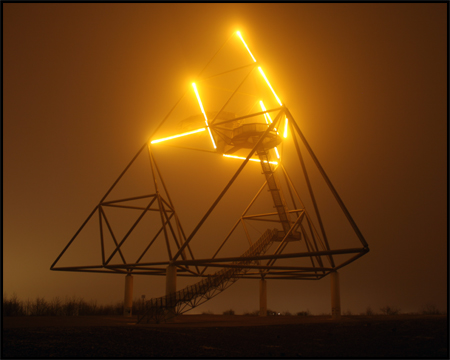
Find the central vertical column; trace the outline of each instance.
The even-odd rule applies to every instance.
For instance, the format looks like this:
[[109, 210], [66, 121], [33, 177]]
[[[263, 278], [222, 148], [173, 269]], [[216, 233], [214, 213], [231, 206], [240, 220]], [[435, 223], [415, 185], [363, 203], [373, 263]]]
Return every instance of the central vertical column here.
[[267, 286], [266, 281], [264, 277], [262, 277], [262, 279], [260, 281], [259, 294], [260, 292], [260, 307], [259, 316], [267, 316]]
[[171, 298], [168, 296], [171, 294], [175, 294], [176, 292], [176, 275], [177, 271], [176, 266], [172, 265], [168, 265], [166, 269], [166, 300], [168, 305], [167, 309], [167, 313], [165, 314], [166, 320], [167, 321], [174, 321], [175, 313], [175, 304], [171, 302]]
[[133, 295], [133, 277], [131, 274], [127, 274], [125, 278], [125, 286], [124, 307], [124, 316], [127, 317], [131, 317], [132, 315]]
[[336, 271], [332, 271], [330, 275], [331, 287], [331, 297], [332, 319], [336, 320], [340, 319], [341, 315], [340, 296], [339, 275], [340, 274]]

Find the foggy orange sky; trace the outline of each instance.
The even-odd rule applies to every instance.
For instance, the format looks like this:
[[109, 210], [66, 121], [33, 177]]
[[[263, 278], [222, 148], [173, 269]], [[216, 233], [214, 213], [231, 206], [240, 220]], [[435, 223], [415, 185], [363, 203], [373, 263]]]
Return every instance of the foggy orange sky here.
[[[123, 300], [124, 275], [50, 272], [51, 264], [118, 176], [211, 57], [233, 32], [240, 30], [283, 102], [289, 109], [368, 243], [371, 252], [340, 270], [342, 311], [363, 312], [369, 306], [375, 311], [386, 305], [398, 307], [404, 312], [417, 311], [425, 304], [433, 304], [443, 311], [447, 306], [448, 275], [447, 218], [447, 3], [277, 4], [96, 4], [84, 3], [60, 4], [3, 3], [3, 293], [25, 299], [76, 296], [106, 304]], [[328, 277], [318, 281], [268, 280], [268, 309], [296, 312], [308, 309], [315, 314], [330, 312], [330, 283]], [[192, 312], [211, 311], [217, 313], [231, 308], [238, 312], [258, 310], [259, 304], [258, 281], [240, 280], [224, 292]], [[164, 277], [134, 276], [134, 297], [157, 297], [165, 293]], [[218, 173], [204, 172], [205, 179], [215, 180]]]

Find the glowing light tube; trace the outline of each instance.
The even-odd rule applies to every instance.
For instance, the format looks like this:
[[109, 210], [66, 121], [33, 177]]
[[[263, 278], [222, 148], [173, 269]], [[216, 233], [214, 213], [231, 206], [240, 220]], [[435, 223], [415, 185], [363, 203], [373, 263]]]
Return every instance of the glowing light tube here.
[[287, 138], [288, 126], [288, 119], [289, 118], [285, 117], [285, 122], [284, 135], [283, 133], [284, 138]]
[[[272, 122], [272, 120], [269, 114], [270, 113], [264, 113], [264, 114], [266, 121], [267, 124], [270, 124], [267, 122], [267, 118], [269, 119], [271, 124]], [[265, 111], [267, 111], [262, 101], [260, 101], [260, 105], [262, 110]], [[266, 115], [268, 117], [266, 118]]]
[[239, 37], [243, 43], [253, 60], [255, 63], [256, 61], [256, 60], [249, 49], [242, 36], [241, 35], [240, 31], [237, 31], [236, 33]]
[[282, 104], [280, 100], [274, 91], [268, 80], [263, 71], [260, 66], [259, 68], [258, 66], [258, 69], [265, 80], [267, 84], [271, 90], [280, 106], [282, 106]]
[[[235, 155], [223, 154], [224, 157], [239, 159], [243, 160], [247, 159], [244, 157], [237, 156]], [[262, 161], [259, 159], [250, 158], [249, 161], [260, 162]], [[273, 161], [269, 161], [270, 164], [278, 165], [278, 162]], [[264, 162], [267, 162], [265, 159]]]
[[193, 87], [199, 103], [200, 107], [205, 119], [205, 123], [210, 135], [214, 149], [216, 149], [217, 148], [208, 123], [207, 117], [205, 112], [199, 95], [195, 83], [191, 83]]
[[193, 131], [180, 134], [174, 135], [169, 137], [158, 139], [151, 141], [151, 144], [153, 144], [169, 140], [185, 136], [200, 132], [205, 131], [205, 128], [201, 128]]
[[274, 147], [275, 152], [278, 159], [280, 159], [280, 157], [279, 153], [277, 149], [277, 147]]

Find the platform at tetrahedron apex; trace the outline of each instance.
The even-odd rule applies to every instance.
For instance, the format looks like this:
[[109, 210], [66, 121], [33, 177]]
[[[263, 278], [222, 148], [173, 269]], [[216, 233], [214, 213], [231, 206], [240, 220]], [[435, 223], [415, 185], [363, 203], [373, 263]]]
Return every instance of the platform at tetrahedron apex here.
[[[233, 128], [233, 132], [231, 141], [232, 145], [237, 147], [244, 148], [252, 149], [255, 145], [265, 133], [269, 125], [262, 123], [251, 123], [249, 124], [244, 124], [234, 129]], [[276, 131], [269, 131], [264, 138], [261, 145], [265, 149], [271, 149], [277, 146], [282, 142], [282, 138], [278, 135]]]

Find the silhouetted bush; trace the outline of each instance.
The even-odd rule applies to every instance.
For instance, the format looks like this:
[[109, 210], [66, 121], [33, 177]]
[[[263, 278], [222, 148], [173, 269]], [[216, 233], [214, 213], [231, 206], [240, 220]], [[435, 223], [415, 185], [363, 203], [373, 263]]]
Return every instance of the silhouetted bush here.
[[225, 311], [224, 310], [223, 315], [235, 315], [235, 311], [231, 309]]
[[49, 309], [48, 314], [52, 316], [61, 316], [63, 315], [61, 299], [60, 301], [59, 297], [55, 297], [50, 303], [49, 301], [48, 307]]
[[19, 301], [16, 295], [14, 294], [11, 299], [8, 299], [6, 295], [4, 294], [3, 293], [2, 304], [2, 316], [22, 316], [26, 315], [26, 313], [24, 307], [23, 302]]
[[145, 311], [145, 306], [146, 302], [145, 300], [145, 296], [139, 299], [137, 298], [133, 300], [132, 314], [135, 315], [143, 315]]
[[6, 295], [3, 295], [2, 304], [2, 316], [73, 316], [106, 315], [123, 315], [123, 302], [118, 302], [112, 305], [97, 305], [96, 301], [87, 302], [82, 299], [78, 299], [74, 297], [70, 299], [68, 298], [63, 302], [57, 297], [50, 301], [48, 301], [41, 297], [37, 297], [34, 301], [28, 300], [25, 302], [19, 300], [15, 294], [9, 300]]
[[65, 316], [76, 316], [78, 315], [77, 302], [75, 298], [69, 299], [66, 298], [66, 300], [64, 304], [62, 304], [62, 314]]
[[31, 314], [35, 316], [46, 316], [50, 315], [50, 309], [49, 305], [45, 299], [43, 298], [37, 297], [32, 305], [31, 310]]
[[256, 311], [248, 312], [250, 311], [246, 311], [242, 314], [244, 315], [249, 316], [259, 316], [259, 310], [254, 310]]
[[280, 313], [271, 309], [267, 309], [267, 315], [270, 316], [275, 316], [280, 314]]
[[426, 304], [424, 305], [423, 305], [421, 310], [420, 313], [426, 315], [440, 315], [441, 313], [441, 311], [433, 304]]
[[398, 315], [400, 313], [400, 309], [392, 307], [391, 307], [387, 305], [387, 306], [380, 308], [381, 312], [385, 315]]
[[301, 311], [296, 313], [297, 316], [310, 316], [311, 314], [309, 310], [305, 310], [307, 311]]
[[369, 316], [373, 316], [375, 314], [371, 307], [369, 305], [366, 309], [365, 313], [361, 314], [364, 315]]

